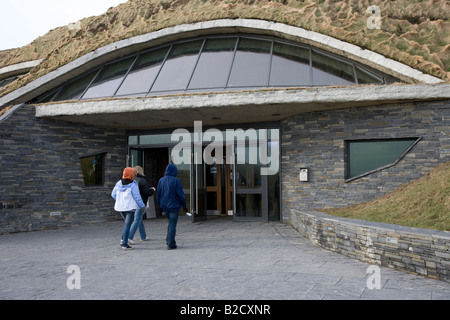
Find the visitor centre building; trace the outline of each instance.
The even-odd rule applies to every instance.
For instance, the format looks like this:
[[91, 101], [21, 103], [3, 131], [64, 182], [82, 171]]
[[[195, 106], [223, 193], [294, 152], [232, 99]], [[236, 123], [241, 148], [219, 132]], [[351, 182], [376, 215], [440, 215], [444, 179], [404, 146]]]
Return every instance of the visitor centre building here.
[[[418, 179], [439, 164], [450, 160], [450, 85], [442, 80], [382, 55], [332, 37], [281, 22], [244, 18], [240, 19], [219, 19], [177, 25], [119, 40], [97, 48], [0, 96], [0, 108], [9, 108], [0, 116], [0, 233], [29, 231], [85, 223], [120, 219], [114, 211], [111, 190], [126, 166], [141, 165], [151, 185], [156, 186], [168, 163], [176, 164], [194, 222], [213, 216], [227, 216], [237, 221], [274, 221], [289, 222], [296, 219], [298, 212], [333, 207], [341, 207], [375, 199], [414, 179]], [[42, 61], [30, 61], [0, 69], [0, 86], [10, 85]], [[161, 214], [157, 203], [151, 203], [157, 217]]]

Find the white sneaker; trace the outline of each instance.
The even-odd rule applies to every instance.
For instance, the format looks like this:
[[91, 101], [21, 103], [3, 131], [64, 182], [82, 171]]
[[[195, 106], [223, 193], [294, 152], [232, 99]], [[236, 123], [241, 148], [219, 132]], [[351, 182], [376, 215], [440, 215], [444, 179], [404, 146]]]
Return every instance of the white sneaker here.
[[147, 236], [145, 239], [141, 239], [140, 242], [149, 241], [150, 240]]
[[[128, 239], [128, 244], [134, 244], [132, 245], [138, 244], [136, 242], [130, 239]], [[121, 240], [120, 243], [121, 246], [123, 244], [123, 240]]]

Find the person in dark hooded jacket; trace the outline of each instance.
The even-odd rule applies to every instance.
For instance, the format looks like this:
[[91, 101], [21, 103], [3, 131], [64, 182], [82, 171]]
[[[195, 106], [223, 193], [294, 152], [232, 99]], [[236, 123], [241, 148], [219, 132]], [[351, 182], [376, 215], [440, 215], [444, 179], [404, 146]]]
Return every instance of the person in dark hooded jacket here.
[[177, 248], [175, 239], [176, 231], [176, 227], [178, 219], [178, 215], [181, 207], [187, 212], [187, 205], [181, 182], [177, 177], [178, 171], [177, 167], [173, 164], [169, 164], [166, 168], [164, 177], [159, 180], [157, 188], [157, 202], [169, 220], [168, 225], [166, 240], [169, 249], [173, 249]]

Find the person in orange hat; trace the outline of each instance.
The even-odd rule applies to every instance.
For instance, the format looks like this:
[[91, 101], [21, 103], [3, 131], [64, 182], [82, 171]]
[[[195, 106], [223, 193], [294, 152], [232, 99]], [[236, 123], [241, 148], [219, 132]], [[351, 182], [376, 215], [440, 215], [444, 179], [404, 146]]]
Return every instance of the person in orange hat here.
[[122, 238], [121, 245], [123, 250], [132, 249], [128, 244], [128, 239], [131, 225], [134, 219], [134, 214], [136, 209], [145, 207], [140, 194], [138, 185], [134, 180], [134, 169], [130, 167], [126, 167], [123, 172], [122, 179], [118, 181], [112, 191], [111, 195], [115, 200], [115, 204], [114, 209], [121, 214], [125, 221], [124, 227], [122, 233]]

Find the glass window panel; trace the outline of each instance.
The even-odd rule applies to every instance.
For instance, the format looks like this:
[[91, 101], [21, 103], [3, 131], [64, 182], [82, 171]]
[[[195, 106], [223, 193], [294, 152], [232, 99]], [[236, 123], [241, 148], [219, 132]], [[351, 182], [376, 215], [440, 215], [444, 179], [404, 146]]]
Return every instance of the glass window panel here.
[[313, 83], [313, 85], [350, 85], [355, 83], [353, 72], [353, 66], [344, 62], [322, 54], [321, 54], [312, 50]]
[[203, 40], [198, 40], [194, 41], [186, 42], [173, 45], [171, 51], [158, 76], [154, 85], [151, 90], [152, 91], [181, 90], [185, 90], [191, 77]]
[[225, 38], [221, 39], [207, 39], [201, 54], [196, 68], [190, 83], [189, 85], [189, 89], [203, 88], [210, 88], [225, 87], [229, 73], [233, 57], [234, 50], [237, 38]]
[[68, 84], [63, 87], [55, 97], [52, 101], [75, 100], [79, 99], [81, 95], [82, 95], [86, 88], [91, 82], [94, 77], [97, 73], [98, 69], [92, 72], [91, 72]]
[[269, 41], [253, 39], [241, 38], [239, 42], [231, 72], [228, 86], [233, 87], [243, 87], [247, 86], [251, 87], [260, 86], [267, 86], [270, 60], [270, 56], [271, 42]]
[[382, 83], [382, 79], [379, 78], [357, 67], [356, 68], [356, 74], [358, 79], [358, 83], [361, 84], [363, 84]]
[[270, 80], [270, 86], [287, 86], [310, 85], [310, 58], [309, 49], [283, 44], [275, 42], [274, 44]]
[[121, 95], [141, 93], [147, 93], [150, 89], [166, 56], [170, 46], [168, 46], [142, 54], [139, 57], [119, 89], [115, 95]]
[[261, 194], [236, 194], [236, 217], [262, 217], [262, 198]]
[[348, 179], [394, 163], [412, 146], [416, 139], [403, 139], [401, 140], [367, 141], [360, 141], [348, 142], [348, 156], [349, 166]]
[[237, 188], [245, 188], [256, 189], [261, 187], [261, 165], [241, 164], [236, 164], [236, 176]]
[[9, 84], [18, 78], [18, 76], [15, 76], [8, 78], [0, 81], [0, 87], [5, 86]]
[[128, 144], [131, 145], [137, 145], [138, 143], [138, 137], [136, 136], [129, 136], [128, 139]]
[[100, 73], [83, 96], [82, 98], [85, 99], [103, 97], [108, 97], [113, 96], [129, 68], [136, 57], [134, 56], [129, 58], [117, 61], [113, 63], [104, 66], [104, 67]]
[[96, 186], [103, 185], [104, 170], [103, 166], [104, 160], [104, 154], [98, 154], [92, 156], [84, 157], [80, 158], [80, 163], [85, 186]]

